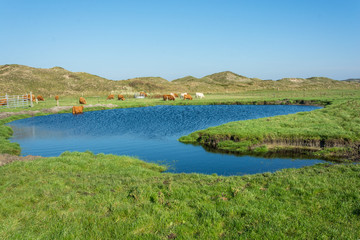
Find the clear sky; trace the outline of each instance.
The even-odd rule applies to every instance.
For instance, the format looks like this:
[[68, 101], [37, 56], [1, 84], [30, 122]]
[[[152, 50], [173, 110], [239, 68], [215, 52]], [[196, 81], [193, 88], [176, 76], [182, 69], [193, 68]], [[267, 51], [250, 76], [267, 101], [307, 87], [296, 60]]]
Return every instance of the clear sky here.
[[92, 1], [88, 0], [0, 0], [0, 64], [19, 64], [43, 68], [58, 66], [77, 72], [87, 72], [111, 79], [116, 80], [147, 76], [160, 76], [170, 80], [190, 75], [200, 77], [217, 72], [229, 70], [242, 75], [264, 79], [279, 79], [285, 77], [301, 77], [324, 76], [339, 80], [360, 77], [360, 0], [122, 0], [115, 1], [105, 0]]

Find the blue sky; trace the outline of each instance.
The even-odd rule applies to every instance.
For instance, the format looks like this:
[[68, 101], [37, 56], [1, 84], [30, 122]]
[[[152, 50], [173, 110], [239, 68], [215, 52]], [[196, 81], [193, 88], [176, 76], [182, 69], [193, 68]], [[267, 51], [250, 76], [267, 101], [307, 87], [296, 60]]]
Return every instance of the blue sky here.
[[301, 77], [324, 76], [336, 79], [360, 78], [360, 0], [252, 0], [140, 0], [118, 1], [64, 0], [60, 1], [20, 0], [0, 0], [0, 64], [21, 64], [33, 67], [48, 68], [55, 66], [60, 66], [74, 72], [87, 72], [111, 79], [116, 80], [147, 76], [160, 76], [170, 80], [190, 75], [200, 77], [217, 72], [229, 70], [242, 75], [264, 79], [279, 79], [285, 77]]

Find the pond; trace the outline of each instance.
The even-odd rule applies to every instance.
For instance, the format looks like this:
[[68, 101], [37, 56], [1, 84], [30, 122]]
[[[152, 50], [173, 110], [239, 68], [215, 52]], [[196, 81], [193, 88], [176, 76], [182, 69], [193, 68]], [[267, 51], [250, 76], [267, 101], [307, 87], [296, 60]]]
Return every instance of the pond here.
[[11, 141], [19, 143], [22, 149], [22, 155], [58, 156], [65, 151], [85, 151], [89, 150], [96, 153], [136, 156], [145, 161], [163, 164], [170, 166], [168, 172], [185, 173], [197, 173], [227, 175], [237, 175], [272, 172], [285, 168], [297, 168], [315, 164], [325, 161], [310, 159], [273, 158], [265, 158], [249, 156], [240, 156], [206, 151], [203, 147], [180, 143], [177, 139], [194, 131], [234, 121], [267, 117], [314, 110], [320, 108], [312, 106], [271, 105], [207, 105], [203, 106], [160, 106], [137, 108], [118, 109], [88, 112], [80, 115], [64, 114], [57, 114], [18, 120], [7, 124], [15, 130]]

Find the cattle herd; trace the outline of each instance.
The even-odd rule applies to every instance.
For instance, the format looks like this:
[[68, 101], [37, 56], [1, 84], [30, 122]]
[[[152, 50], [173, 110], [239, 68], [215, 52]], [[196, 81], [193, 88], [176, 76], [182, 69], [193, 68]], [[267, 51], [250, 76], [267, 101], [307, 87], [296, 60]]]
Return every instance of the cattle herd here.
[[[170, 93], [169, 95], [163, 95], [163, 99], [164, 101], [168, 100], [172, 100], [174, 101], [175, 99], [179, 97], [178, 94], [174, 93]], [[187, 93], [181, 93], [180, 96], [180, 98], [184, 100], [191, 100], [193, 99], [191, 95]], [[195, 95], [196, 98], [200, 98], [201, 99], [205, 97], [203, 93], [198, 93], [198, 91]]]
[[[35, 102], [41, 101], [45, 101], [45, 99], [40, 95], [38, 95], [35, 99], [35, 95], [31, 95], [30, 94], [22, 96], [24, 99], [29, 100]], [[179, 95], [175, 93], [169, 93], [171, 94], [167, 94], [163, 95], [163, 100], [166, 101], [175, 101], [176, 98], [179, 98]], [[74, 106], [72, 110], [73, 115], [74, 114], [78, 114], [83, 113], [83, 106]], [[180, 99], [187, 100], [191, 100], [193, 99], [191, 95], [187, 93], [181, 93], [180, 95]], [[205, 97], [203, 93], [196, 92], [195, 96], [196, 98], [200, 98], [201, 99]], [[80, 97], [79, 99], [79, 103], [82, 104], [87, 104], [87, 103], [84, 97]], [[0, 106], [7, 105], [7, 100], [5, 99], [0, 99]], [[125, 97], [124, 96], [119, 94], [118, 96], [118, 100], [125, 101]], [[138, 94], [141, 96], [147, 97], [148, 95], [147, 93], [142, 91]], [[114, 96], [115, 95], [112, 94], [108, 95], [107, 100], [111, 100], [114, 99]], [[57, 101], [59, 100], [59, 96], [57, 95], [56, 94], [55, 99]]]
[[[168, 94], [162, 95], [162, 97], [164, 101], [175, 101], [176, 98], [179, 98], [179, 95], [175, 93], [172, 93]], [[181, 93], [180, 95], [180, 99], [187, 100], [191, 100], [193, 99], [191, 95], [187, 93]], [[203, 93], [201, 93], [197, 92], [195, 95], [196, 98], [200, 98], [201, 99], [205, 97]], [[140, 92], [137, 96], [141, 96], [146, 97], [148, 96], [148, 94], [144, 92]], [[111, 95], [108, 95], [107, 100], [112, 100], [114, 99], [114, 95], [113, 94], [109, 94]], [[118, 100], [120, 100], [124, 101], [125, 99], [123, 95], [118, 95]], [[87, 104], [86, 103], [85, 99], [79, 101], [81, 105], [82, 104]], [[160, 94], [159, 98], [161, 96]], [[157, 96], [159, 95], [155, 95]], [[154, 97], [156, 98], [158, 97]], [[85, 103], [84, 102], [85, 100]]]
[[[166, 101], [175, 101], [176, 98], [179, 98], [179, 95], [175, 93], [169, 93], [171, 94], [167, 94], [163, 95], [163, 100]], [[180, 99], [187, 100], [191, 100], [193, 99], [191, 95], [187, 93], [181, 93], [180, 95]], [[78, 114], [83, 113], [83, 107], [75, 107], [74, 105], [73, 110], [73, 114]], [[195, 97], [201, 99], [205, 97], [203, 93], [201, 93], [197, 92], [196, 94], [195, 92]], [[85, 98], [81, 97], [79, 99], [79, 103], [82, 104], [86, 104], [86, 102]], [[125, 99], [125, 97], [124, 96], [119, 94], [118, 96], [118, 100], [124, 101]], [[111, 95], [108, 95], [107, 100], [112, 100], [114, 99], [114, 95], [113, 94], [109, 94]], [[149, 95], [148, 94], [144, 92], [140, 92], [139, 95], [142, 96], [146, 97]], [[55, 99], [58, 100], [58, 96], [56, 96]]]

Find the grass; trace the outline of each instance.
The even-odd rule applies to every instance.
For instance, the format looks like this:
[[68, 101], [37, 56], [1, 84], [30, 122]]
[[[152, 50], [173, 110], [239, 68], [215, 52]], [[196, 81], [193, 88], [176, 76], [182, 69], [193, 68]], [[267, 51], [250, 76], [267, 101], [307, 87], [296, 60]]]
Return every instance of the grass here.
[[357, 97], [346, 99], [337, 99], [330, 101], [331, 104], [322, 109], [309, 112], [305, 112], [283, 116], [227, 123], [223, 125], [210, 128], [194, 132], [187, 136], [182, 137], [178, 140], [185, 143], [198, 143], [212, 147], [221, 150], [241, 153], [245, 154], [264, 155], [270, 154], [274, 152], [292, 152], [300, 150], [309, 157], [339, 160], [349, 160], [349, 158], [359, 159], [360, 132], [360, 99]]
[[[58, 157], [44, 158], [28, 162], [16, 162], [0, 167], [0, 239], [224, 239], [358, 239], [360, 235], [360, 164], [323, 164], [297, 169], [286, 169], [273, 173], [225, 177], [213, 175], [163, 173], [165, 167], [148, 163], [130, 157], [99, 154], [66, 152]], [[254, 143], [259, 145], [252, 150], [260, 154], [270, 151], [270, 147], [258, 143], [268, 137], [269, 132], [274, 140], [280, 137], [298, 138], [308, 137], [315, 140], [324, 139], [340, 139], [356, 142], [359, 138], [359, 104], [360, 94], [357, 90], [335, 91], [323, 92], [254, 91], [235, 94], [225, 94], [207, 95], [204, 100], [165, 102], [158, 99], [128, 99], [124, 102], [87, 97], [88, 104], [112, 103], [122, 107], [136, 107], [163, 104], [263, 104], [275, 103], [279, 104], [314, 103], [328, 105], [323, 109], [310, 112], [255, 120], [237, 122], [209, 129], [201, 132], [210, 136], [226, 136], [230, 133], [239, 137], [248, 137], [244, 142], [225, 140], [219, 143], [221, 147], [247, 148]], [[26, 114], [0, 120], [0, 151], [18, 155], [20, 150], [18, 144], [7, 142], [12, 133], [5, 123], [32, 115]], [[48, 100], [28, 110], [39, 110], [54, 106], [56, 101]], [[77, 105], [77, 97], [60, 99], [61, 105]], [[320, 150], [327, 154], [348, 151], [343, 148], [333, 147]], [[100, 110], [101, 107], [86, 110]], [[14, 108], [9, 111], [20, 111]]]
[[272, 174], [268, 173], [245, 176], [222, 177], [214, 175], [160, 173], [165, 169], [160, 166], [143, 162], [133, 157], [86, 153], [64, 153], [60, 156], [27, 162], [15, 162], [0, 168], [0, 239], [169, 239], [176, 237], [180, 239], [279, 239], [283, 238], [302, 239], [358, 239], [360, 232], [360, 165], [332, 165], [324, 164], [298, 169], [286, 169]]

